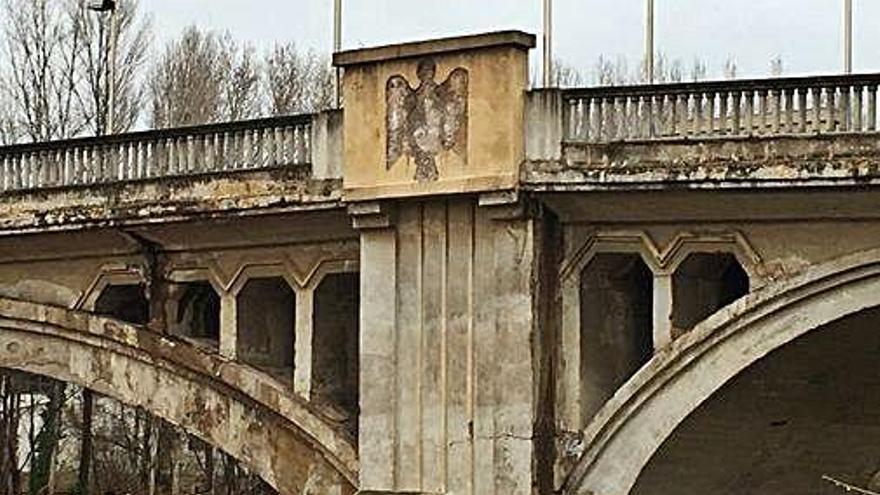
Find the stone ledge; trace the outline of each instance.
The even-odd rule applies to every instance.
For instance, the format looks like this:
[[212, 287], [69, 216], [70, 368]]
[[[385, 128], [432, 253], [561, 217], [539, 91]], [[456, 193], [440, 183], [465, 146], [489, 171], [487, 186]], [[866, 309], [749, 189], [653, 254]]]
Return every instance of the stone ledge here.
[[481, 34], [453, 37], [424, 41], [412, 42], [338, 52], [333, 57], [333, 62], [335, 66], [343, 67], [373, 63], [389, 60], [474, 50], [502, 46], [511, 46], [526, 49], [534, 48], [536, 44], [536, 37], [531, 34], [515, 30], [510, 30]]

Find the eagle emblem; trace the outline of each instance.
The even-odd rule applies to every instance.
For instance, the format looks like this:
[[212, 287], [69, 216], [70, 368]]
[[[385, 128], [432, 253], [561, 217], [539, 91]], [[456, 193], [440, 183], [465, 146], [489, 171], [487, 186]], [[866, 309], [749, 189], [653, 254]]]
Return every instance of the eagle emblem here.
[[419, 85], [413, 89], [405, 78], [397, 74], [388, 79], [386, 86], [386, 131], [387, 136], [386, 151], [386, 166], [388, 171], [403, 157], [414, 159], [416, 168], [414, 179], [420, 182], [438, 181], [437, 156], [444, 151], [454, 152], [467, 164], [468, 92], [469, 77], [466, 69], [460, 68], [453, 70], [442, 84], [436, 83], [436, 64], [432, 58], [420, 61], [417, 70]]

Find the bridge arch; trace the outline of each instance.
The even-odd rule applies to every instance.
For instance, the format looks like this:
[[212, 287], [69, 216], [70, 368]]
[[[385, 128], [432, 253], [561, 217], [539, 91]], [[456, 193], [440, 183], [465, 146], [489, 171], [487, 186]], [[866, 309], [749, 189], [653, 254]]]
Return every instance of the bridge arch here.
[[769, 285], [723, 309], [659, 352], [614, 395], [596, 415], [583, 432], [585, 451], [566, 481], [563, 490], [566, 495], [622, 495], [630, 492], [642, 471], [663, 443], [689, 415], [726, 383], [765, 356], [804, 335], [846, 317], [880, 305], [880, 250], [870, 250], [819, 265], [793, 279]]
[[282, 495], [326, 493], [340, 495], [354, 493], [358, 468], [355, 449], [340, 427], [319, 415], [284, 387], [267, 376], [246, 366], [200, 350], [193, 346], [128, 324], [82, 312], [0, 297], [0, 366], [49, 377], [88, 388], [126, 404], [141, 407], [155, 416], [180, 427], [230, 455], [263, 479]]

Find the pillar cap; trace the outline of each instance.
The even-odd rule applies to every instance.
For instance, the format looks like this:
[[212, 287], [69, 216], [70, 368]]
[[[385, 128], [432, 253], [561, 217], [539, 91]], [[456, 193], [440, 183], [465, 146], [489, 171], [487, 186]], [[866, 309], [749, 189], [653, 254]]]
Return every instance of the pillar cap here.
[[334, 65], [341, 67], [373, 63], [397, 59], [489, 48], [499, 46], [514, 46], [527, 50], [536, 46], [536, 36], [518, 30], [507, 30], [487, 33], [397, 44], [338, 52], [333, 55], [333, 61]]

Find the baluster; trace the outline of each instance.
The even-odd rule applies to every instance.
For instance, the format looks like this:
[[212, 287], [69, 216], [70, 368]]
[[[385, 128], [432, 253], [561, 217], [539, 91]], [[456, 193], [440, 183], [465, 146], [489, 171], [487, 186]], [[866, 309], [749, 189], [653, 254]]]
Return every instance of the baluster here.
[[741, 120], [742, 108], [742, 91], [734, 91], [731, 96], [731, 130], [733, 135], [741, 135], [741, 126], [742, 118]]
[[70, 157], [71, 153], [71, 148], [66, 146], [63, 150], [59, 150], [60, 170], [61, 175], [60, 179], [61, 185], [66, 186], [73, 185]]
[[10, 173], [9, 158], [8, 156], [2, 156], [2, 159], [0, 159], [0, 190], [7, 191], [9, 188], [9, 177]]
[[107, 172], [105, 169], [105, 151], [103, 146], [99, 145], [95, 145], [93, 149], [93, 165], [94, 169], [93, 172], [95, 179], [94, 183], [104, 183], [107, 179]]
[[74, 148], [73, 153], [73, 164], [74, 182], [77, 184], [85, 184], [88, 171], [87, 173], [87, 146], [83, 146], [82, 148]]
[[231, 149], [232, 145], [232, 136], [231, 132], [227, 130], [219, 134], [218, 135], [219, 142], [217, 152], [217, 159], [219, 170], [229, 170], [231, 167], [231, 161], [232, 153]]
[[10, 157], [10, 169], [12, 176], [11, 175], [10, 188], [16, 190], [21, 189], [22, 178], [21, 155]]
[[624, 140], [631, 138], [636, 138], [638, 133], [639, 117], [639, 110], [638, 106], [633, 104], [633, 97], [626, 96], [615, 99], [615, 115], [619, 116], [615, 120], [615, 136]]
[[121, 151], [125, 168], [127, 172], [127, 180], [134, 180], [138, 179], [138, 172], [136, 152], [136, 143], [130, 141], [121, 145]]
[[744, 134], [751, 136], [754, 132], [755, 117], [754, 113], [755, 91], [751, 89], [747, 89], [744, 93], [744, 106], [743, 110], [744, 122]]
[[795, 131], [794, 118], [794, 88], [784, 89], [785, 107], [785, 118], [784, 129], [786, 133], [792, 133]]
[[195, 138], [193, 135], [185, 136], [186, 157], [186, 161], [185, 168], [187, 173], [195, 173], [199, 171], [198, 165], [196, 161], [196, 147]]
[[594, 114], [596, 142], [605, 142], [604, 116], [605, 98], [601, 97], [596, 99], [594, 103], [595, 109]]
[[855, 132], [862, 132], [863, 128], [863, 97], [864, 87], [857, 85], [853, 87], [854, 104], [851, 110], [852, 114], [852, 127]]
[[771, 134], [775, 135], [779, 134], [781, 126], [782, 120], [781, 92], [778, 88], [770, 91], [771, 97], [772, 110], [771, 128], [770, 130]]
[[814, 115], [813, 120], [812, 131], [817, 134], [822, 132], [823, 122], [823, 108], [825, 104], [823, 96], [824, 90], [820, 86], [813, 89], [814, 107], [813, 110]]
[[833, 87], [828, 87], [826, 91], [828, 105], [827, 118], [827, 129], [829, 133], [834, 132], [837, 128], [838, 111], [837, 92], [837, 88]]
[[180, 138], [174, 137], [176, 138], [171, 138], [172, 154], [171, 158], [172, 160], [169, 167], [171, 172], [176, 175], [181, 175], [185, 173], [185, 148], [184, 143], [181, 142]]
[[797, 89], [798, 103], [798, 121], [797, 132], [803, 133], [807, 133], [807, 93], [808, 89], [804, 87]]
[[281, 126], [277, 126], [270, 129], [269, 136], [272, 142], [271, 147], [272, 153], [271, 166], [278, 166], [284, 164], [283, 128]]
[[272, 165], [272, 158], [273, 154], [272, 143], [272, 128], [265, 128], [258, 131], [260, 138], [260, 150], [261, 152], [260, 167], [268, 167]]
[[851, 115], [852, 111], [851, 106], [851, 88], [848, 86], [842, 86], [838, 88], [840, 95], [839, 105], [840, 119], [839, 131], [843, 132], [847, 132], [851, 130]]
[[58, 148], [52, 154], [52, 185], [55, 187], [59, 187], [64, 185], [64, 164], [63, 155], [64, 157], [63, 149]]
[[652, 139], [655, 135], [656, 131], [655, 126], [656, 95], [650, 95], [645, 98], [646, 128], [645, 138]]
[[707, 124], [706, 126], [708, 135], [714, 135], [716, 130], [716, 99], [717, 93], [713, 90], [706, 91], [706, 102]]
[[26, 189], [32, 188], [34, 183], [34, 169], [32, 155], [31, 153], [26, 153], [23, 158], [23, 183], [22, 187]]
[[756, 134], [759, 135], [766, 135], [770, 123], [768, 119], [768, 90], [760, 90], [757, 92], [758, 98], [758, 111], [759, 117], [758, 128]]
[[164, 139], [159, 138], [151, 142], [149, 161], [149, 171], [150, 177], [160, 177], [165, 175], [165, 166], [167, 162], [165, 156], [165, 150]]
[[723, 135], [728, 134], [732, 134], [732, 131], [730, 127], [731, 123], [731, 119], [729, 117], [730, 93], [726, 91], [722, 91], [718, 93], [719, 103], [719, 133]]
[[114, 155], [114, 162], [117, 173], [118, 180], [122, 181], [131, 180], [131, 170], [128, 158], [128, 148], [126, 143], [118, 143], [110, 146]]
[[136, 174], [139, 179], [143, 179], [149, 176], [147, 164], [147, 155], [150, 142], [139, 140], [135, 143], [133, 143], [133, 154], [134, 166], [136, 170]]
[[91, 157], [91, 147], [85, 145], [78, 153], [76, 168], [77, 166], [77, 180], [79, 184], [86, 184], [90, 183], [91, 169], [90, 161]]
[[203, 155], [202, 163], [205, 170], [212, 173], [218, 171], [216, 160], [216, 139], [217, 133], [215, 132], [201, 135], [201, 147]]
[[867, 131], [876, 131], [877, 127], [877, 84], [872, 84], [867, 87], [868, 94], [867, 117], [866, 115], [867, 125]]
[[678, 124], [680, 101], [680, 94], [672, 94], [670, 97], [670, 108], [668, 134], [671, 136], [677, 136], [679, 132], [679, 122]]
[[177, 174], [176, 161], [176, 156], [177, 152], [174, 138], [169, 137], [165, 139], [164, 148], [164, 158], [165, 162], [164, 169], [164, 175], [169, 176]]
[[[578, 106], [582, 103], [582, 99], [563, 99], [563, 141], [572, 141], [577, 134], [577, 125], [575, 119], [576, 119]], [[289, 149], [288, 142], [288, 134], [289, 130], [285, 127], [284, 138], [285, 149]]]
[[247, 168], [249, 164], [253, 161], [252, 156], [252, 136], [251, 132], [247, 131], [243, 131], [242, 153], [242, 157], [241, 162], [239, 168]]
[[283, 128], [279, 128], [279, 132], [277, 135], [277, 145], [279, 149], [279, 165], [290, 165], [293, 161], [293, 155], [294, 151], [290, 143], [290, 136], [294, 129], [292, 126], [284, 126]]
[[306, 140], [306, 135], [305, 128], [299, 124], [296, 128], [297, 138], [297, 153], [296, 164], [302, 164], [308, 161], [308, 146]]
[[265, 165], [264, 158], [264, 144], [262, 138], [262, 130], [256, 129], [251, 131], [253, 135], [253, 144], [254, 148], [253, 153], [253, 160], [249, 168], [260, 168]]
[[[574, 129], [578, 141], [589, 142], [591, 137], [590, 129], [591, 125], [591, 112], [593, 104], [593, 98], [585, 98], [583, 99], [577, 100], [578, 107], [575, 111], [576, 120], [574, 122], [576, 127]], [[291, 157], [294, 151], [291, 148]]]
[[618, 140], [622, 134], [623, 123], [620, 109], [621, 103], [621, 97], [614, 97], [609, 100], [610, 108], [608, 115], [610, 122], [609, 128], [610, 134], [609, 136], [610, 140]]

